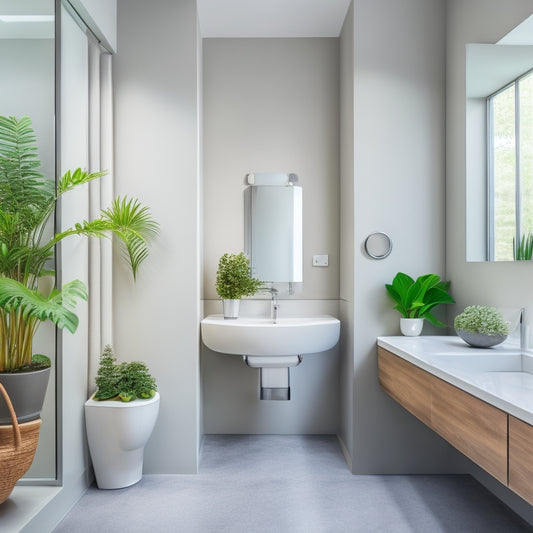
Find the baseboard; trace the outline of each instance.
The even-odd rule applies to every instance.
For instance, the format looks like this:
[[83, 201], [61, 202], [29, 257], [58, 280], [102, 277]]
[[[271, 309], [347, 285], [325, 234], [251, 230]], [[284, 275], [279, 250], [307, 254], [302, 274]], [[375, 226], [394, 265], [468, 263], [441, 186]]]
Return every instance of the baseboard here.
[[342, 452], [347, 464], [350, 471], [351, 473], [352, 471], [352, 460], [349, 452], [342, 438], [337, 433], [337, 438], [339, 442], [341, 449]]

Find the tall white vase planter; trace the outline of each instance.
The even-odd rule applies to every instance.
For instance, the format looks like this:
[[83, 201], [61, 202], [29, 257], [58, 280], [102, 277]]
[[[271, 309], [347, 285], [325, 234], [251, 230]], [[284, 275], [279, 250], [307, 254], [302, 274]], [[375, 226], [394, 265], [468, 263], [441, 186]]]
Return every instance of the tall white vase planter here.
[[112, 489], [123, 488], [137, 483], [142, 477], [144, 447], [151, 435], [158, 415], [160, 396], [157, 392], [154, 397], [148, 400], [138, 399], [128, 402], [123, 402], [110, 400], [100, 401], [89, 399], [85, 404], [85, 413], [87, 436], [97, 484], [99, 489]]
[[422, 333], [424, 318], [400, 318], [400, 325], [401, 333], [405, 336], [418, 336]]

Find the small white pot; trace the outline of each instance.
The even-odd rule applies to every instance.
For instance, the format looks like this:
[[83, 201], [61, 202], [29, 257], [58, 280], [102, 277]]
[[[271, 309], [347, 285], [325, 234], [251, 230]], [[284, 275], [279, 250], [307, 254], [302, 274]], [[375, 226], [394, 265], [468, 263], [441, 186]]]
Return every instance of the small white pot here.
[[225, 319], [234, 319], [238, 318], [239, 314], [239, 305], [240, 299], [223, 299], [223, 313]]
[[400, 325], [401, 333], [405, 336], [418, 336], [422, 333], [424, 318], [400, 318]]

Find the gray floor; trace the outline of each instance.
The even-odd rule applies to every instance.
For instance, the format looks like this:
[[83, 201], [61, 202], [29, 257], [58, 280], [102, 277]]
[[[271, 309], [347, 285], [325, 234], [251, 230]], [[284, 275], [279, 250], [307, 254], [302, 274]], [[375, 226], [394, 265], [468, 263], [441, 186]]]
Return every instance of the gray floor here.
[[335, 436], [207, 436], [203, 448], [199, 475], [150, 475], [130, 488], [111, 491], [89, 490], [55, 530], [59, 533], [127, 532], [132, 533], [294, 533], [339, 533], [343, 532], [418, 533], [464, 532], [469, 533], [507, 533], [533, 531], [518, 517], [469, 476], [354, 476], [349, 472]]

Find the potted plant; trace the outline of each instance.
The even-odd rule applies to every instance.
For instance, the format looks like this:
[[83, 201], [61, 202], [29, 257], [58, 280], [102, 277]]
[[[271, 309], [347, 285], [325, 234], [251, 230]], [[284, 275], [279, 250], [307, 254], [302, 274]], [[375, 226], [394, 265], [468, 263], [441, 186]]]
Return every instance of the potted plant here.
[[473, 305], [465, 308], [464, 311], [455, 318], [454, 325], [457, 334], [470, 345], [474, 347], [485, 348], [502, 343], [506, 339], [509, 332], [509, 324], [504, 318], [500, 311], [494, 307], [487, 306]]
[[[59, 327], [75, 333], [79, 321], [73, 310], [77, 301], [88, 297], [85, 285], [79, 280], [68, 281], [60, 288], [46, 287], [42, 280], [55, 274], [50, 268], [56, 244], [73, 234], [99, 238], [116, 235], [125, 246], [134, 279], [139, 266], [148, 254], [148, 241], [158, 232], [158, 225], [137, 199], [118, 198], [94, 220], [84, 221], [49, 237], [44, 227], [54, 212], [58, 200], [67, 192], [103, 176], [105, 172], [89, 173], [83, 170], [67, 171], [56, 183], [41, 174], [35, 136], [30, 118], [0, 117], [0, 379], [11, 397], [19, 420], [30, 420], [39, 416], [47, 384], [50, 361], [46, 356], [35, 356], [32, 351], [33, 337], [40, 323], [49, 320]], [[46, 374], [40, 385], [19, 383], [39, 373], [44, 370]], [[41, 390], [37, 407], [22, 405], [37, 389]], [[0, 405], [0, 423], [10, 423]]]
[[155, 380], [144, 363], [138, 361], [117, 363], [111, 346], [107, 345], [102, 353], [96, 378], [97, 391], [85, 404], [85, 416], [88, 441], [97, 483], [99, 488], [112, 489], [125, 487], [137, 482], [142, 476], [143, 455], [144, 447], [151, 434], [158, 416], [160, 398]]
[[385, 285], [387, 292], [396, 303], [394, 307], [402, 316], [400, 323], [402, 334], [409, 336], [415, 336], [421, 334], [424, 318], [435, 326], [442, 327], [447, 327], [432, 314], [432, 310], [439, 304], [456, 303], [449, 293], [450, 282], [441, 281], [439, 276], [435, 274], [426, 274], [419, 277], [415, 280], [405, 273], [398, 272], [391, 283]]
[[245, 296], [250, 296], [254, 294], [262, 287], [262, 282], [256, 278], [252, 277], [249, 260], [242, 252], [238, 254], [231, 254], [225, 253], [219, 260], [216, 278], [216, 291], [223, 301], [224, 318], [231, 319], [238, 317], [240, 299]]

